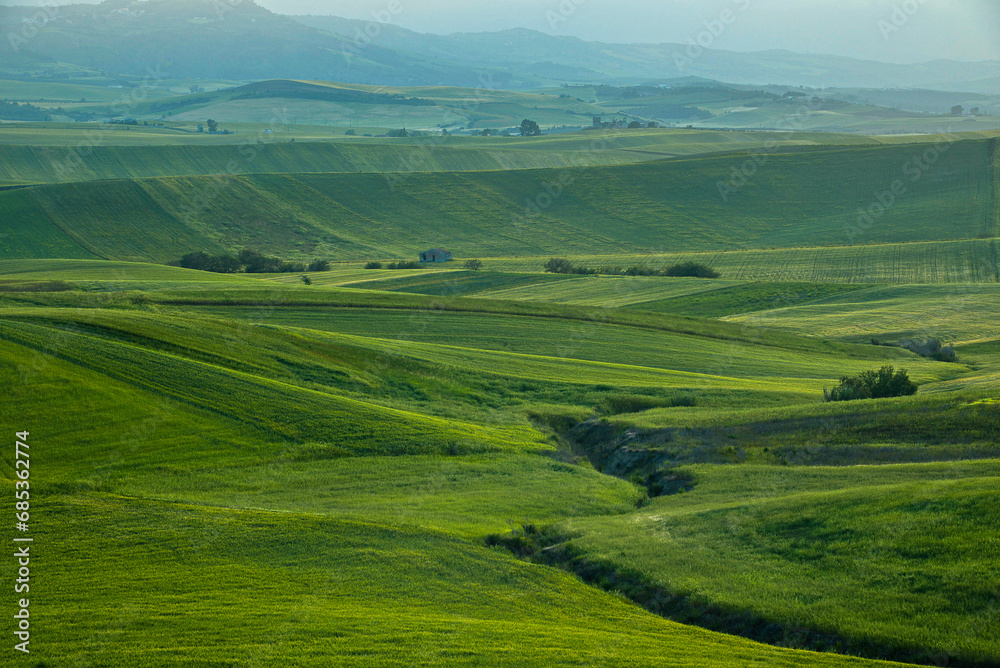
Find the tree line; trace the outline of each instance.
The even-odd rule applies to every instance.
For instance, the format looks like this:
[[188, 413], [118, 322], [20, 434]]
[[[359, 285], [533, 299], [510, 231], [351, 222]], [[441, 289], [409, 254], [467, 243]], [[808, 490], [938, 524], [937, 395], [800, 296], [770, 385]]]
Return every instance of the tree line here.
[[564, 258], [551, 258], [544, 264], [546, 273], [586, 275], [650, 276], [714, 278], [719, 278], [720, 274], [712, 268], [700, 263], [692, 262], [679, 263], [663, 268], [658, 268], [634, 266], [627, 268], [606, 266], [599, 268], [594, 268], [579, 266]]
[[184, 268], [220, 273], [292, 273], [309, 271], [314, 272], [328, 271], [331, 263], [327, 260], [316, 259], [309, 263], [285, 261], [279, 258], [265, 255], [257, 251], [245, 249], [235, 255], [228, 253], [212, 255], [202, 251], [191, 252], [183, 256], [176, 264]]

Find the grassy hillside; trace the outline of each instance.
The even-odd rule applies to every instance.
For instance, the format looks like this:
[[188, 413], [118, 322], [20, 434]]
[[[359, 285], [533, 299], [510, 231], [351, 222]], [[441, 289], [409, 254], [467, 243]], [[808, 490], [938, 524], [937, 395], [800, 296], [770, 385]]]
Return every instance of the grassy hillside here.
[[77, 159], [68, 151], [48, 147], [18, 146], [5, 147], [0, 158], [0, 183], [17, 184], [196, 175], [261, 173], [459, 171], [546, 168], [566, 168], [583, 164], [602, 165], [638, 162], [658, 157], [612, 151], [584, 155], [581, 151], [556, 152], [512, 150], [518, 148], [499, 144], [468, 146], [435, 141], [428, 146], [405, 142], [288, 142], [288, 138], [272, 139], [265, 137], [259, 144], [215, 145], [213, 137], [205, 139], [202, 146], [101, 146], [89, 151], [84, 159]]
[[[877, 137], [809, 133], [731, 132], [671, 129], [605, 130], [598, 133], [565, 133], [530, 138], [439, 135], [387, 139], [344, 135], [345, 131], [306, 125], [286, 117], [259, 124], [225, 124], [237, 133], [228, 135], [197, 133], [197, 124], [172, 121], [159, 126], [100, 125], [96, 130], [91, 124], [23, 123], [0, 125], [0, 185], [205, 174], [337, 172], [460, 171], [593, 166], [621, 164], [674, 157], [755, 149], [780, 150], [791, 147], [843, 145], [878, 145], [888, 143], [923, 143], [934, 140], [927, 136]], [[960, 136], [970, 139], [982, 138], [971, 132]]]
[[[997, 652], [996, 588], [979, 577], [984, 560], [997, 559], [993, 537], [1000, 521], [993, 504], [1000, 486], [997, 463], [892, 467], [854, 471], [839, 469], [789, 470], [747, 467], [737, 471], [705, 467], [683, 470], [695, 479], [693, 492], [657, 500], [636, 515], [606, 520], [572, 521], [566, 530], [583, 534], [571, 543], [585, 559], [618, 567], [624, 588], [630, 576], [659, 586], [659, 604], [678, 620], [714, 617], [709, 627], [730, 630], [757, 623], [776, 640], [808, 627], [829, 650], [873, 652], [886, 657], [910, 656], [951, 665], [993, 665]], [[747, 611], [740, 616], [723, 611]]]
[[[925, 360], [899, 349], [801, 337], [733, 323], [600, 305], [616, 279], [591, 278], [589, 301], [578, 277], [464, 274], [476, 290], [576, 287], [575, 304], [308, 286], [246, 275], [226, 276], [153, 265], [87, 260], [9, 260], [0, 262], [0, 363], [10, 381], [0, 420], [31, 429], [33, 492], [40, 496], [35, 540], [52, 548], [36, 613], [48, 623], [37, 659], [52, 664], [86, 661], [114, 666], [220, 664], [237, 660], [319, 665], [411, 665], [416, 655], [427, 665], [662, 665], [664, 655], [679, 665], [889, 666], [828, 651], [917, 659], [946, 651], [956, 663], [998, 657], [980, 574], [995, 567], [988, 543], [970, 518], [987, 521], [996, 463], [830, 469], [807, 466], [821, 459], [853, 456], [874, 463], [996, 456], [995, 384], [947, 389], [997, 371], [1000, 357], [987, 342], [963, 351], [958, 365]], [[526, 524], [561, 526], [580, 559], [607, 566], [611, 587], [631, 595], [649, 585], [692, 596], [677, 624], [547, 566], [525, 563], [488, 542]], [[855, 405], [821, 403], [822, 388], [843, 373], [886, 364], [905, 365], [922, 386], [917, 397]], [[714, 287], [695, 279], [674, 290], [675, 300], [720, 291], [719, 304], [754, 303], [767, 288], [734, 282]], [[875, 305], [885, 296], [867, 286], [819, 285], [804, 306], [865, 295]], [[646, 479], [659, 464], [695, 483], [683, 494], [656, 497]], [[875, 551], [873, 513], [885, 518], [893, 540]], [[911, 582], [947, 592], [947, 599], [908, 593]], [[655, 278], [636, 297], [669, 297]], [[129, 572], [108, 582], [106, 570], [127, 561]], [[417, 289], [434, 287], [417, 271], [408, 279]], [[2, 462], [9, 500], [14, 468]], [[738, 635], [788, 646], [760, 645]], [[372, 273], [345, 269], [342, 278]]]
[[59, 229], [60, 233], [33, 234], [22, 223], [0, 240], [5, 257], [45, 257], [45, 244], [77, 244], [77, 251], [108, 259], [168, 261], [194, 249], [213, 251], [251, 246], [294, 258], [325, 256], [337, 260], [407, 257], [428, 246], [446, 246], [459, 257], [529, 255], [535, 256], [723, 250], [989, 238], [997, 234], [994, 169], [996, 142], [986, 140], [954, 142], [875, 219], [859, 219], [858, 208], [873, 209], [882, 190], [902, 180], [929, 148], [907, 146], [831, 149], [772, 155], [743, 186], [720, 196], [720, 185], [753, 156], [725, 156], [601, 168], [450, 173], [274, 175], [164, 178], [39, 186], [0, 192], [0, 209], [30, 212], [32, 219]]
[[[624, 601], [604, 595], [559, 572], [531, 567], [499, 552], [448, 535], [407, 526], [355, 521], [293, 512], [276, 513], [158, 502], [110, 495], [54, 496], [47, 506], [52, 521], [36, 535], [64, 556], [48, 562], [50, 594], [36, 609], [50, 621], [45, 648], [32, 652], [52, 663], [100, 661], [111, 667], [153, 662], [162, 666], [209, 665], [240, 661], [302, 666], [358, 665], [405, 666], [418, 659], [428, 665], [578, 665], [582, 662], [613, 666], [658, 666], [664, 654], [691, 665], [718, 666], [761, 661], [780, 666], [889, 666], [883, 663], [773, 648], [661, 620]], [[132, 575], [107, 581], [106, 570], [126, 561]], [[144, 536], [151, 544], [136, 545], [135, 535]], [[89, 538], [97, 527], [102, 528], [100, 541]], [[392, 631], [372, 633], [373, 627]]]

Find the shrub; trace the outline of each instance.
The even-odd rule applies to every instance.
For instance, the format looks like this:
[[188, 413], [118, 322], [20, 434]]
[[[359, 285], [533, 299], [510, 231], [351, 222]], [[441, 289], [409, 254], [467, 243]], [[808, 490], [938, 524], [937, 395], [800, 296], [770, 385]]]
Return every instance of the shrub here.
[[827, 401], [847, 401], [851, 400], [883, 398], [914, 395], [917, 391], [917, 386], [909, 379], [905, 369], [895, 373], [893, 366], [887, 365], [876, 371], [866, 371], [856, 376], [850, 377], [842, 377], [840, 385], [832, 390], [828, 391], [824, 388], [824, 396]]
[[242, 266], [237, 257], [228, 254], [212, 255], [200, 251], [187, 254], [180, 259], [180, 266], [186, 268], [219, 273], [234, 273], [242, 270]]
[[312, 261], [308, 266], [307, 270], [312, 272], [323, 271], [330, 271], [330, 262], [327, 260], [317, 260]]
[[463, 265], [465, 269], [473, 271], [478, 271], [482, 268], [483, 264], [480, 260], [476, 259], [471, 259], [466, 261]]
[[918, 339], [901, 341], [899, 346], [923, 357], [930, 358], [938, 361], [951, 362], [955, 362], [957, 358], [953, 348], [950, 346], [943, 346], [939, 339], [929, 338], [925, 340]]
[[245, 249], [239, 252], [238, 258], [239, 262], [243, 265], [247, 273], [276, 273], [282, 271], [282, 262], [279, 258], [266, 256], [259, 252], [249, 249]]
[[598, 270], [582, 267], [575, 267], [569, 260], [560, 258], [550, 258], [544, 266], [545, 271], [549, 273], [566, 274], [589, 275], [597, 274]]
[[234, 273], [244, 271], [248, 273], [279, 273], [302, 272], [306, 270], [306, 264], [286, 262], [279, 258], [266, 256], [256, 251], [250, 250], [242, 250], [237, 257], [231, 254], [209, 255], [202, 251], [189, 253], [183, 256], [178, 263], [180, 267], [219, 273]]
[[703, 264], [694, 262], [683, 262], [685, 263], [676, 264], [669, 267], [664, 271], [664, 276], [677, 277], [689, 277], [708, 278], [712, 279], [717, 278], [721, 275], [711, 268]]
[[399, 261], [387, 264], [387, 269], [392, 270], [417, 269], [421, 268], [423, 266], [421, 264], [415, 261]]
[[382, 269], [383, 267], [382, 263], [377, 261], [371, 261], [366, 264], [364, 268], [372, 270], [373, 269]]
[[569, 260], [557, 258], [551, 258], [544, 264], [545, 271], [548, 273], [567, 274], [572, 273], [573, 267], [572, 263]]
[[305, 274], [301, 276], [301, 278], [302, 282], [307, 285], [311, 285], [312, 283], [311, 278], [307, 275]]

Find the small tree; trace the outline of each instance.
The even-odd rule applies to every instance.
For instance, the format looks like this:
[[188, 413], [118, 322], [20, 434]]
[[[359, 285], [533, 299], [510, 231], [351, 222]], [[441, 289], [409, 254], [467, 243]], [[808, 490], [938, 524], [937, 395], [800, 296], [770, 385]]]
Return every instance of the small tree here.
[[962, 105], [956, 105], [951, 108], [951, 116], [961, 116], [964, 109]]
[[301, 277], [302, 282], [307, 285], [311, 285], [312, 283], [311, 279], [308, 275], [304, 274]]
[[544, 268], [547, 273], [568, 274], [573, 272], [573, 265], [568, 259], [552, 258], [545, 263]]
[[638, 121], [633, 121], [628, 124], [628, 128], [631, 129], [639, 129], [643, 127], [642, 123]]
[[521, 136], [538, 136], [542, 135], [540, 127], [537, 122], [525, 118], [520, 125], [520, 130]]
[[466, 261], [463, 265], [465, 269], [473, 271], [478, 271], [482, 268], [483, 264], [479, 259], [471, 259]]
[[307, 268], [308, 271], [315, 272], [330, 271], [330, 262], [324, 259], [319, 261], [318, 259], [312, 261]]
[[377, 261], [370, 261], [365, 265], [364, 269], [375, 270], [382, 269], [383, 267], [382, 263]]
[[206, 123], [207, 124], [209, 133], [216, 133], [218, 128], [218, 122], [212, 119], [208, 119]]

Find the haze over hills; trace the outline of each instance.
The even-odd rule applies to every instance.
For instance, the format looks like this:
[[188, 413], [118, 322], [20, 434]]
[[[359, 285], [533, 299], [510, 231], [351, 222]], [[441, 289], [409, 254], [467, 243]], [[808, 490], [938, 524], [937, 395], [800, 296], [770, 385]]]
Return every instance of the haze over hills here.
[[52, 75], [60, 63], [111, 73], [143, 77], [151, 70], [173, 78], [252, 80], [268, 78], [303, 78], [383, 85], [453, 85], [519, 89], [563, 83], [638, 83], [682, 76], [697, 76], [749, 84], [776, 83], [817, 87], [917, 87], [987, 93], [1000, 92], [1000, 63], [939, 60], [915, 65], [886, 64], [828, 55], [809, 55], [777, 50], [749, 53], [694, 49], [684, 44], [607, 44], [519, 29], [479, 33], [459, 33], [446, 36], [418, 33], [391, 25], [323, 16], [283, 17], [251, 2], [207, 4], [196, 0], [109, 0], [99, 5], [67, 5], [52, 11], [46, 21], [26, 24], [39, 15], [36, 7], [0, 7], [0, 26], [5, 34], [32, 36], [0, 41], [0, 76]]

